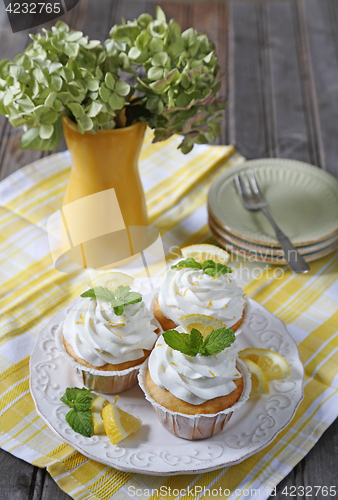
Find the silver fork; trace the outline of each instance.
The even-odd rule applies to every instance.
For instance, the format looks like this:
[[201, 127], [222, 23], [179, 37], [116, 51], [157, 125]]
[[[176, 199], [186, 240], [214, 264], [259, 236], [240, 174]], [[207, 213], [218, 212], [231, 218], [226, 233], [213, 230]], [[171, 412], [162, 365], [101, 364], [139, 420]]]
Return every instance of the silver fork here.
[[254, 171], [250, 169], [249, 176], [246, 172], [240, 175], [235, 175], [235, 181], [238, 192], [242, 199], [247, 210], [262, 210], [275, 230], [276, 236], [284, 252], [284, 256], [291, 270], [297, 273], [306, 273], [310, 270], [309, 266], [301, 255], [293, 245], [289, 239], [279, 227], [274, 220], [267, 208], [267, 204], [262, 194], [258, 185]]

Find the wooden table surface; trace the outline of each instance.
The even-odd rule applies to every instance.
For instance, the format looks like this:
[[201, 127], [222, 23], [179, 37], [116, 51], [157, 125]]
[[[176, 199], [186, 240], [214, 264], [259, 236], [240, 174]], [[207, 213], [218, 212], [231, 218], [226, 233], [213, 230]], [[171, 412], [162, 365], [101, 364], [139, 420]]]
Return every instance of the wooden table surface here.
[[[192, 26], [210, 36], [216, 44], [221, 67], [225, 69], [222, 92], [229, 100], [224, 117], [221, 144], [233, 144], [247, 158], [274, 157], [291, 158], [312, 163], [338, 177], [338, 0], [200, 0], [158, 1], [168, 16], [173, 17], [185, 28]], [[70, 497], [60, 489], [45, 470], [34, 467], [0, 449], [0, 500], [64, 500]], [[79, 5], [62, 18], [74, 28], [79, 29], [92, 38], [103, 40], [108, 37], [109, 28], [123, 17], [130, 20], [144, 12], [154, 13], [155, 3], [151, 0], [80, 0]], [[337, 486], [338, 426], [337, 420], [324, 434], [310, 452], [278, 486], [276, 499], [286, 499], [284, 486]], [[35, 151], [19, 150], [21, 131], [10, 126], [7, 120], [0, 116], [0, 180], [26, 164], [51, 153]], [[28, 45], [28, 31], [12, 34], [3, 3], [0, 2], [0, 58], [12, 58]], [[65, 149], [64, 141], [57, 150]]]

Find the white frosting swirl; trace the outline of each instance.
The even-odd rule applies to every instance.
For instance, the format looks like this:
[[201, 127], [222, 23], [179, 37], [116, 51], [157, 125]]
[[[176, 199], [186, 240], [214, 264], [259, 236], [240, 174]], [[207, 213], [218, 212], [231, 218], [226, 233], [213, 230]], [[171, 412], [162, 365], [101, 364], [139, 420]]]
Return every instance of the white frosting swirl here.
[[213, 317], [222, 322], [229, 328], [239, 321], [243, 314], [243, 310], [246, 302], [244, 296], [243, 289], [239, 287], [230, 274], [222, 274], [216, 277], [210, 276], [197, 269], [184, 268], [180, 269], [168, 269], [159, 294], [159, 305], [164, 315], [179, 325], [179, 318], [189, 314], [201, 314]]
[[[162, 389], [166, 389], [172, 394], [181, 400], [194, 405], [199, 405], [210, 399], [230, 394], [236, 387], [234, 380], [240, 378], [241, 374], [236, 367], [237, 356], [235, 351], [234, 344], [230, 347], [215, 355], [205, 356], [198, 354], [195, 356], [189, 356], [173, 349], [166, 344], [162, 335], [158, 340], [150, 356], [148, 365], [151, 378], [156, 385]], [[183, 332], [182, 327], [177, 327], [177, 331]]]
[[144, 357], [143, 349], [151, 350], [158, 336], [155, 331], [158, 327], [156, 321], [145, 305], [143, 301], [125, 306], [123, 315], [117, 316], [109, 303], [96, 299], [87, 298], [81, 300], [68, 314], [64, 322], [63, 329], [64, 338], [73, 348], [76, 355], [96, 367], [101, 367], [107, 363], [118, 364], [128, 361], [132, 361]]

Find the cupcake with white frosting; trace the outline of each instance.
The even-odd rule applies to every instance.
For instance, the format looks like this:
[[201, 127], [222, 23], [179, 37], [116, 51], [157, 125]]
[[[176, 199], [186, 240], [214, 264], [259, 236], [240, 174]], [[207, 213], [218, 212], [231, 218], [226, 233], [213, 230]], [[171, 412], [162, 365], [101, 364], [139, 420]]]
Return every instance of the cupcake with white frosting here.
[[143, 302], [141, 294], [131, 291], [129, 286], [119, 285], [113, 290], [100, 286], [91, 289], [81, 295], [82, 299], [71, 308], [57, 332], [57, 342], [58, 346], [83, 379], [84, 384], [88, 387], [104, 393], [117, 393], [130, 388], [137, 383], [137, 373], [141, 365], [149, 355], [158, 337], [159, 329], [159, 324]]
[[[222, 430], [234, 411], [240, 407], [249, 397], [251, 387], [250, 376], [243, 362], [238, 358], [234, 344], [235, 336], [234, 332], [212, 318], [195, 315], [184, 318], [185, 327], [180, 326], [174, 330], [167, 331], [158, 339], [148, 361], [141, 369], [139, 375], [139, 383], [147, 398], [151, 403], [161, 422], [168, 430], [179, 437], [190, 439], [203, 439], [216, 434]], [[199, 329], [189, 327], [187, 321], [193, 321], [193, 325]], [[207, 327], [213, 325], [215, 329], [211, 331]]]
[[[226, 265], [221, 263], [218, 255], [206, 255], [202, 253], [191, 252], [194, 256], [184, 260], [180, 260], [167, 271], [157, 299], [154, 305], [154, 314], [164, 330], [174, 328], [179, 325], [181, 317], [190, 314], [202, 314], [214, 317], [236, 332], [243, 322], [246, 302], [243, 289], [239, 287], [232, 275], [232, 269]], [[217, 254], [222, 252], [227, 256], [223, 258], [223, 263], [229, 254], [211, 245], [195, 245], [192, 247], [209, 247], [217, 249]], [[183, 257], [186, 249], [182, 249]], [[205, 260], [205, 256], [211, 257]]]

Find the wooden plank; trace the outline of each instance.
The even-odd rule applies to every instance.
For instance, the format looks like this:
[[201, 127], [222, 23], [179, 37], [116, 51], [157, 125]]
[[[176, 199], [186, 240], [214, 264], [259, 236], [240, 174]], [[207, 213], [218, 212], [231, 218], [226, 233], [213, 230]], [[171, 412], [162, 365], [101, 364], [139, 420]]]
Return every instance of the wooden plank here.
[[30, 493], [29, 500], [40, 500], [41, 498], [44, 486], [45, 477], [47, 474], [46, 469], [37, 467], [34, 467], [34, 472], [32, 480]]
[[260, 32], [262, 28], [260, 24], [260, 12], [259, 5], [255, 2], [239, 0], [235, 0], [230, 3], [229, 28], [229, 139], [247, 159], [264, 157], [269, 155], [265, 124], [265, 107], [263, 83], [264, 77], [262, 63], [262, 42]]
[[57, 484], [50, 475], [46, 472], [43, 485], [43, 489], [41, 493], [41, 496], [36, 498], [36, 500], [69, 500], [72, 498], [68, 494], [61, 490]]
[[309, 56], [311, 65], [314, 88], [313, 94], [315, 101], [318, 135], [318, 144], [320, 151], [320, 166], [333, 174], [338, 174], [337, 160], [338, 154], [338, 143], [336, 139], [338, 118], [338, 65], [337, 46], [338, 40], [336, 20], [333, 8], [333, 3], [329, 0], [302, 0], [299, 2], [300, 14], [303, 18], [306, 28]]
[[111, 2], [111, 0], [100, 0], [99, 9], [96, 3], [88, 0], [82, 1], [78, 4], [81, 8], [76, 11], [76, 15], [72, 20], [72, 29], [77, 29], [83, 31], [84, 35], [89, 37], [91, 39], [98, 39], [103, 43], [109, 36], [110, 29], [114, 23], [113, 20], [114, 13], [116, 10], [116, 2]]
[[285, 158], [291, 158], [311, 163], [310, 144], [306, 116], [305, 104], [302, 92], [301, 73], [299, 63], [297, 27], [295, 20], [295, 4], [293, 0], [280, 0], [267, 4], [267, 18], [269, 37], [269, 56], [271, 69], [274, 128], [276, 136], [274, 156]]
[[175, 2], [159, 0], [157, 3], [161, 6], [166, 15], [168, 20], [173, 18], [180, 24], [182, 31], [183, 31], [191, 26], [190, 15], [191, 17], [191, 4], [178, 2], [174, 1]]
[[20, 500], [29, 498], [34, 470], [33, 466], [25, 462], [2, 450], [0, 450], [0, 468], [1, 472], [0, 477], [0, 498], [4, 500]]
[[147, 12], [154, 16], [155, 10], [155, 4], [153, 1], [141, 0], [119, 0], [117, 3], [117, 9], [115, 23], [121, 23], [122, 18], [125, 18], [127, 20], [133, 20], [143, 13]]

